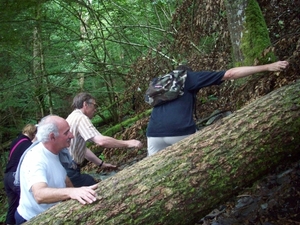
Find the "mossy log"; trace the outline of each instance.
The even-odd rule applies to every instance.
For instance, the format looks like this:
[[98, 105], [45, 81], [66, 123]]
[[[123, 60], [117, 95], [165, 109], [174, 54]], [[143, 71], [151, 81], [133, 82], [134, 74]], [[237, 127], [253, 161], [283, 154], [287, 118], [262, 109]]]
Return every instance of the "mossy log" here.
[[27, 224], [118, 224], [173, 224], [194, 224], [196, 220], [206, 215], [211, 210], [238, 193], [246, 187], [265, 175], [272, 169], [287, 159], [296, 158], [300, 148], [300, 82], [279, 89], [255, 101], [225, 118], [176, 144], [121, 171], [112, 177], [99, 183], [98, 194], [98, 201], [91, 205], [82, 205], [74, 200], [62, 202], [31, 220]]

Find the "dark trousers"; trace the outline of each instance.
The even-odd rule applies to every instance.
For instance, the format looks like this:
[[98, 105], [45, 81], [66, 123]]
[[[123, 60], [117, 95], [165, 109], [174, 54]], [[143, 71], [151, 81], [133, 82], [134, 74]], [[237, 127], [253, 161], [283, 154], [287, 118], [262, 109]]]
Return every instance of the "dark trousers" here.
[[26, 220], [19, 214], [17, 210], [16, 209], [15, 214], [16, 225], [19, 225], [26, 222], [28, 220]]
[[78, 187], [87, 186], [93, 185], [97, 183], [94, 178], [90, 175], [86, 174], [81, 174], [80, 169], [80, 167], [76, 168], [78, 169], [66, 168], [65, 167], [67, 174], [74, 186], [74, 187]]
[[20, 196], [20, 187], [14, 185], [14, 173], [16, 172], [9, 172], [4, 174], [4, 185], [7, 196], [8, 202], [8, 211], [6, 217], [6, 224], [14, 224], [16, 223], [14, 215], [17, 208], [19, 204]]

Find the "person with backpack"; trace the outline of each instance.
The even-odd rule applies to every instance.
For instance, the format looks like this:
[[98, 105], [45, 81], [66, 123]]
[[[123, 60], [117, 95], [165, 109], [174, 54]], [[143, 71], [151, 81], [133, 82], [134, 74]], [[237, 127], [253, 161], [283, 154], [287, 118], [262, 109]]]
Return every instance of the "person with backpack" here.
[[[226, 80], [232, 80], [241, 78], [262, 72], [271, 71], [280, 71], [286, 69], [289, 64], [287, 61], [278, 61], [273, 63], [263, 65], [238, 67], [232, 68], [226, 71], [200, 71], [194, 72], [192, 69], [185, 65], [180, 66], [175, 70], [182, 71], [182, 70], [187, 72], [183, 88], [183, 93], [176, 98], [170, 101], [166, 101], [153, 107], [146, 133], [147, 139], [147, 145], [148, 157], [175, 143], [183, 139], [196, 132], [197, 128], [193, 116], [195, 101], [195, 94], [202, 88], [214, 85], [220, 85]], [[155, 102], [155, 96], [153, 96], [151, 102]], [[158, 85], [157, 87], [159, 90], [162, 85]], [[158, 97], [161, 98], [161, 93]], [[146, 91], [156, 86], [152, 84], [154, 86]], [[149, 97], [145, 100], [148, 101]]]
[[21, 157], [27, 148], [31, 145], [37, 131], [37, 127], [33, 124], [28, 124], [24, 126], [21, 134], [17, 138], [12, 141], [10, 148], [9, 156], [5, 171], [4, 178], [4, 183], [5, 191], [7, 195], [8, 203], [8, 210], [6, 216], [6, 224], [15, 224], [14, 214], [18, 206], [20, 197], [20, 190], [19, 186], [14, 186], [14, 175], [17, 169], [18, 164]]
[[92, 185], [96, 183], [95, 179], [88, 174], [81, 174], [81, 163], [86, 159], [91, 162], [104, 169], [116, 169], [116, 166], [105, 162], [96, 156], [86, 145], [87, 142], [92, 142], [100, 146], [110, 148], [142, 148], [142, 143], [138, 140], [133, 139], [129, 140], [120, 140], [107, 136], [102, 135], [94, 126], [91, 121], [96, 111], [98, 106], [94, 97], [92, 97], [89, 93], [83, 92], [78, 94], [74, 97], [72, 105], [74, 109], [70, 115], [66, 119], [70, 126], [70, 130], [75, 135], [70, 144], [69, 151], [74, 164], [67, 166], [64, 162], [64, 166], [70, 179], [75, 187], [86, 186]]

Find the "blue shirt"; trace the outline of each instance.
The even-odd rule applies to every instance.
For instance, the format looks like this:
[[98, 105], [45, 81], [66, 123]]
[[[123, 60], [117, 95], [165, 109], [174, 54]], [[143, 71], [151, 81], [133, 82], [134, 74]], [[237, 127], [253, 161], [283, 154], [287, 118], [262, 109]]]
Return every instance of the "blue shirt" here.
[[188, 72], [187, 75], [186, 82], [185, 80], [184, 94], [178, 98], [174, 100], [158, 106], [155, 106], [152, 111], [146, 133], [147, 137], [164, 137], [179, 136], [188, 135], [192, 134], [196, 132], [196, 125], [193, 116], [194, 107], [195, 103], [195, 99], [194, 95], [202, 88], [214, 85], [219, 85], [222, 83], [222, 79], [226, 71], [221, 71], [217, 72], [213, 71], [199, 71], [197, 72]]

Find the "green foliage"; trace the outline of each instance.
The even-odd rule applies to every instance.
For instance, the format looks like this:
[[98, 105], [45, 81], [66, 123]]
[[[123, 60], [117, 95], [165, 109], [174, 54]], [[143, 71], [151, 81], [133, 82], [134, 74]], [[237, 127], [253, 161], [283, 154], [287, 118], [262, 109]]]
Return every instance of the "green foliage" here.
[[105, 155], [102, 153], [97, 157], [103, 161], [105, 161]]
[[8, 210], [8, 205], [6, 197], [6, 194], [4, 190], [4, 182], [3, 184], [4, 177], [4, 173], [7, 162], [8, 157], [9, 153], [7, 152], [3, 152], [0, 156], [0, 160], [1, 172], [0, 177], [2, 178], [0, 184], [0, 204], [4, 207], [1, 207], [0, 212], [0, 223], [4, 223], [6, 218], [7, 208]]
[[[28, 121], [37, 121], [46, 114], [53, 113], [65, 117], [70, 113], [71, 100], [78, 92], [85, 91], [89, 92], [96, 97], [98, 103], [105, 111], [100, 113], [103, 118], [119, 118], [118, 114], [125, 115], [131, 112], [129, 102], [124, 102], [123, 112], [118, 111], [115, 107], [108, 107], [116, 105], [116, 101], [120, 101], [125, 90], [124, 81], [132, 63], [140, 56], [148, 53], [149, 48], [155, 48], [158, 43], [165, 38], [177, 1], [163, 1], [151, 2], [139, 1], [97, 2], [59, 1], [5, 1], [0, 9], [1, 37], [0, 48], [0, 76], [2, 81], [0, 85], [0, 140], [11, 140], [24, 124]], [[33, 44], [39, 44], [41, 52], [34, 52]], [[33, 34], [34, 30], [38, 32], [38, 40]], [[33, 65], [40, 65], [34, 69]]]
[[0, 198], [0, 203], [5, 207], [1, 207], [0, 212], [0, 223], [4, 223], [6, 219], [6, 215], [8, 207], [8, 204], [6, 200], [3, 196], [4, 196], [6, 195], [1, 195]]
[[203, 105], [204, 104], [214, 101], [218, 100], [218, 97], [214, 95], [210, 95], [203, 97], [203, 95], [200, 99], [200, 101]]

